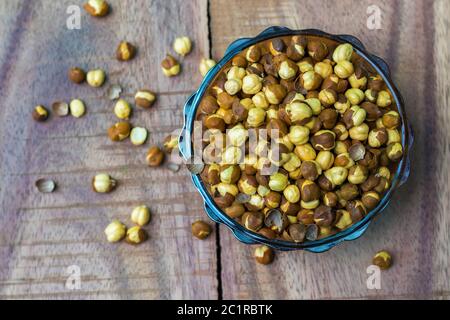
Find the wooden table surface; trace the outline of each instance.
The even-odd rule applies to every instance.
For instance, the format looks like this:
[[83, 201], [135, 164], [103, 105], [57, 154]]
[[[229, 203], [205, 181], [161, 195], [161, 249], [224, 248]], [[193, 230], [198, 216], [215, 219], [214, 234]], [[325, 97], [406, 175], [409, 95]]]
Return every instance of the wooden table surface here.
[[[410, 298], [450, 298], [450, 199], [449, 194], [450, 112], [449, 1], [314, 1], [269, 1], [241, 0], [179, 1], [111, 0], [112, 13], [104, 19], [93, 19], [82, 10], [80, 31], [66, 28], [68, 5], [82, 3], [74, 0], [52, 1], [2, 0], [0, 8], [0, 298], [71, 299], [129, 298], [134, 299], [197, 299]], [[237, 242], [226, 227], [220, 227], [205, 241], [192, 239], [189, 224], [196, 218], [206, 218], [200, 197], [195, 190], [185, 169], [175, 174], [163, 168], [151, 169], [145, 165], [145, 151], [150, 144], [160, 143], [165, 136], [182, 125], [183, 102], [202, 80], [196, 68], [201, 57], [210, 55], [219, 60], [230, 42], [241, 36], [254, 36], [272, 24], [298, 28], [318, 28], [328, 32], [353, 34], [363, 41], [367, 48], [388, 61], [394, 79], [404, 96], [407, 112], [416, 136], [412, 157], [412, 174], [407, 184], [397, 191], [390, 206], [359, 240], [341, 245], [324, 254], [301, 252], [278, 252], [274, 263], [269, 266], [257, 265], [252, 256], [253, 248]], [[152, 110], [135, 110], [131, 123], [149, 128], [149, 142], [139, 148], [128, 143], [110, 143], [105, 130], [115, 121], [111, 103], [106, 96], [106, 88], [113, 83], [121, 83], [129, 100], [138, 88], [147, 87], [157, 91], [160, 98]], [[153, 219], [148, 228], [150, 240], [139, 246], [106, 243], [102, 230], [111, 219], [118, 218], [128, 223], [131, 208], [146, 203], [153, 210]], [[45, 123], [35, 123], [30, 116], [33, 105], [81, 97], [87, 104], [87, 114], [81, 119], [52, 117]], [[159, 66], [174, 37], [188, 34], [194, 41], [193, 52], [182, 60], [183, 74], [171, 80], [163, 76]], [[73, 85], [65, 78], [68, 68], [75, 65], [87, 68], [103, 67], [108, 73], [108, 83], [101, 89]], [[367, 289], [367, 269], [374, 253], [381, 249], [390, 249], [395, 259], [393, 267], [381, 273], [381, 290]], [[92, 193], [89, 180], [98, 172], [109, 172], [120, 184], [115, 192], [103, 195]], [[139, 45], [138, 56], [132, 62], [120, 63], [114, 59], [115, 47], [123, 39]], [[38, 194], [34, 181], [42, 177], [54, 179], [59, 184], [55, 193]], [[375, 2], [381, 12], [381, 29], [373, 30], [367, 27], [368, 7]], [[78, 266], [81, 277], [81, 288], [66, 287], [70, 266]]]

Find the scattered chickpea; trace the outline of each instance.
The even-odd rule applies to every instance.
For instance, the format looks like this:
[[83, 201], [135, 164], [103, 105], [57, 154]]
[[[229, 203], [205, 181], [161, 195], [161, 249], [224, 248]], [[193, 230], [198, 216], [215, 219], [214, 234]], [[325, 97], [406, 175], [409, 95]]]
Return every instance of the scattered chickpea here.
[[148, 134], [147, 129], [140, 127], [135, 127], [131, 130], [130, 137], [130, 141], [131, 141], [133, 145], [140, 145], [144, 144], [147, 138]]
[[49, 113], [47, 109], [43, 106], [41, 105], [39, 105], [35, 107], [32, 114], [33, 119], [39, 122], [42, 122], [48, 119], [49, 115]]
[[211, 231], [211, 228], [209, 224], [203, 221], [200, 220], [193, 222], [191, 226], [192, 235], [201, 240], [207, 239], [206, 238], [210, 235]]
[[116, 180], [112, 179], [110, 175], [103, 173], [99, 174], [97, 174], [92, 180], [92, 187], [95, 192], [100, 193], [108, 193], [112, 191], [116, 186]]
[[95, 17], [102, 17], [107, 15], [109, 11], [109, 6], [107, 2], [103, 0], [89, 0], [88, 2], [84, 4], [84, 9], [91, 15]]
[[372, 263], [382, 269], [389, 269], [392, 263], [392, 259], [390, 253], [384, 250], [383, 251], [379, 251], [373, 258]]
[[73, 117], [78, 118], [82, 117], [85, 114], [86, 110], [84, 103], [84, 102], [78, 99], [75, 99], [70, 102], [69, 107], [70, 113]]
[[117, 141], [121, 141], [129, 137], [131, 131], [131, 127], [130, 123], [126, 122], [119, 122], [111, 126], [108, 130], [108, 135], [111, 140], [115, 142]]
[[120, 61], [127, 61], [133, 59], [136, 54], [136, 47], [130, 43], [125, 41], [122, 41], [119, 45], [116, 51], [116, 58]]
[[117, 242], [121, 240], [125, 237], [126, 233], [126, 226], [118, 220], [114, 220], [105, 228], [104, 232], [107, 238], [107, 241], [113, 243], [113, 242]]
[[192, 46], [191, 40], [188, 37], [184, 36], [182, 37], [180, 37], [176, 38], [173, 44], [173, 48], [176, 53], [182, 56], [184, 56], [190, 53]]
[[63, 101], [57, 101], [52, 104], [52, 109], [55, 114], [60, 117], [64, 117], [68, 115], [70, 110], [69, 109], [69, 104]]
[[86, 79], [86, 75], [85, 71], [80, 68], [76, 67], [73, 67], [69, 70], [68, 75], [69, 79], [74, 83], [79, 84], [83, 83]]
[[145, 241], [148, 237], [146, 231], [139, 226], [136, 226], [129, 228], [126, 233], [126, 239], [125, 237], [126, 242], [130, 244], [137, 245]]
[[140, 205], [142, 206], [135, 207], [132, 212], [131, 214], [131, 218], [132, 222], [133, 222], [140, 226], [143, 226], [149, 223], [151, 216], [150, 211], [148, 207], [144, 205]]
[[274, 258], [274, 250], [269, 247], [265, 245], [261, 245], [263, 246], [259, 246], [255, 249], [254, 256], [257, 262], [264, 265], [267, 265], [273, 262]]
[[155, 146], [152, 146], [148, 151], [146, 158], [147, 164], [152, 167], [155, 167], [160, 166], [164, 159], [164, 153], [159, 147]]
[[144, 89], [138, 91], [135, 95], [135, 101], [136, 105], [142, 108], [146, 109], [151, 108], [154, 103], [156, 99], [156, 95], [152, 91]]
[[92, 70], [88, 71], [86, 78], [87, 81], [90, 86], [95, 87], [100, 87], [104, 84], [106, 76], [104, 71], [100, 69], [94, 69], [96, 70]]
[[128, 119], [131, 113], [131, 108], [129, 104], [126, 100], [122, 99], [119, 99], [116, 103], [114, 108], [114, 112], [117, 117], [118, 118], [123, 120], [124, 119]]
[[181, 69], [179, 62], [172, 56], [168, 54], [167, 54], [166, 58], [162, 61], [161, 65], [163, 73], [168, 77], [176, 76], [180, 73]]

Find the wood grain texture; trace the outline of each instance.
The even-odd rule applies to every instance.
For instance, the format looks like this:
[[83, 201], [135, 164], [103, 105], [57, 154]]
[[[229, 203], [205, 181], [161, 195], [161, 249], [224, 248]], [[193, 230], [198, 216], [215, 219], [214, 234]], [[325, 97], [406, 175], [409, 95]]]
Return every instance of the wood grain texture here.
[[[326, 253], [316, 254], [301, 252], [278, 253], [275, 263], [268, 267], [256, 265], [252, 259], [253, 248], [240, 244], [223, 226], [220, 234], [223, 293], [224, 298], [266, 299], [333, 298], [450, 298], [450, 285], [448, 281], [450, 260], [449, 227], [449, 115], [448, 107], [450, 91], [449, 78], [449, 34], [448, 1], [378, 1], [377, 5], [382, 13], [381, 30], [368, 30], [366, 22], [368, 15], [366, 11], [373, 1], [280, 1], [265, 1], [263, 6], [259, 1], [235, 1], [212, 0], [210, 8], [213, 57], [217, 58], [222, 56], [229, 43], [239, 37], [254, 36], [269, 26], [280, 25], [298, 29], [317, 28], [334, 34], [345, 33], [355, 35], [365, 44], [368, 50], [384, 58], [389, 64], [393, 77], [405, 100], [407, 113], [415, 132], [416, 139], [412, 155], [412, 173], [408, 183], [397, 191], [388, 209], [370, 227], [363, 237], [356, 241], [343, 244]], [[366, 284], [368, 276], [366, 270], [374, 253], [385, 248], [392, 252], [395, 260], [393, 268], [382, 273], [381, 290], [368, 290]]]
[[[67, 7], [72, 4], [82, 5], [82, 1], [21, 1], [9, 0], [0, 2], [0, 95], [1, 99], [0, 134], [1, 163], [0, 168], [0, 298], [146, 298], [217, 299], [216, 246], [214, 236], [205, 241], [194, 240], [190, 233], [190, 223], [197, 217], [203, 217], [202, 203], [185, 170], [175, 174], [163, 168], [151, 169], [145, 165], [145, 153], [150, 144], [160, 144], [166, 135], [182, 126], [182, 107], [187, 97], [200, 83], [201, 77], [197, 70], [197, 63], [209, 50], [206, 1], [109, 1], [113, 8], [111, 14], [103, 19], [91, 18], [82, 9], [81, 30], [66, 29]], [[124, 96], [131, 101], [135, 91], [144, 86], [160, 93], [153, 110], [135, 110], [131, 120], [133, 124], [146, 127], [150, 132], [148, 144], [139, 148], [129, 142], [111, 143], [106, 135], [106, 129], [116, 121], [112, 109], [113, 104], [106, 97], [106, 89], [110, 83], [121, 83], [125, 92]], [[130, 225], [129, 216], [133, 207], [140, 204], [147, 204], [153, 212], [153, 219], [148, 228], [150, 240], [136, 247], [125, 244], [107, 244], [102, 231], [112, 218], [118, 218]], [[81, 119], [52, 117], [45, 123], [35, 123], [30, 116], [33, 106], [40, 103], [49, 107], [53, 101], [82, 98], [87, 106], [87, 114]], [[170, 50], [173, 37], [186, 34], [195, 39], [193, 52], [183, 60], [183, 73], [175, 78], [167, 79], [160, 70], [160, 62]], [[67, 70], [75, 65], [85, 68], [103, 68], [108, 73], [108, 82], [100, 89], [74, 85], [67, 80]], [[90, 180], [97, 172], [108, 172], [120, 182], [117, 191], [102, 196], [90, 190]], [[120, 64], [113, 56], [120, 40], [126, 40], [138, 45], [138, 56], [132, 61]], [[72, 265], [79, 265], [81, 273], [81, 290], [66, 289], [67, 268]], [[59, 186], [54, 194], [38, 194], [33, 182], [40, 177], [53, 178]]]

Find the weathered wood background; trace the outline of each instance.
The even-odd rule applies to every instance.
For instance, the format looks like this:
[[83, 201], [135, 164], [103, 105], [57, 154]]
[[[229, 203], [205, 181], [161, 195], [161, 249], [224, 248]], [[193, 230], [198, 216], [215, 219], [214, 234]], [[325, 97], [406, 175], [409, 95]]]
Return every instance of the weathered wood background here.
[[[179, 1], [110, 1], [113, 11], [106, 19], [93, 19], [82, 12], [81, 30], [67, 30], [67, 7], [82, 1], [50, 1], [2, 0], [0, 8], [0, 298], [73, 299], [105, 298], [198, 299], [236, 298], [250, 299], [347, 298], [450, 298], [450, 215], [449, 179], [450, 116], [449, 53], [450, 5], [449, 1], [375, 1], [381, 13], [381, 30], [370, 30], [367, 26], [367, 9], [374, 1], [245, 1], [241, 0]], [[224, 226], [206, 241], [194, 240], [190, 234], [190, 222], [203, 216], [202, 203], [184, 169], [175, 175], [164, 169], [149, 169], [144, 162], [146, 147], [151, 143], [160, 143], [167, 134], [182, 125], [182, 103], [201, 81], [197, 68], [200, 58], [210, 54], [217, 59], [222, 56], [228, 44], [238, 37], [253, 36], [272, 24], [295, 28], [318, 28], [333, 33], [348, 33], [359, 37], [369, 50], [386, 59], [405, 99], [407, 112], [416, 136], [412, 159], [413, 170], [409, 182], [397, 192], [390, 206], [361, 239], [340, 246], [324, 254], [299, 252], [279, 253], [271, 266], [258, 266], [252, 258], [253, 248], [239, 243]], [[106, 85], [101, 89], [69, 84], [65, 73], [73, 64], [87, 68], [101, 67], [108, 71], [108, 83], [121, 83], [129, 99], [139, 87], [147, 87], [159, 92], [159, 100], [152, 111], [135, 110], [132, 123], [149, 128], [150, 136], [147, 146], [135, 147], [128, 142], [113, 145], [104, 133], [114, 121], [111, 102], [105, 97]], [[149, 228], [150, 240], [136, 248], [123, 244], [107, 244], [102, 233], [105, 226], [115, 216], [128, 223], [130, 209], [144, 202], [155, 212]], [[81, 97], [87, 104], [87, 115], [80, 119], [53, 117], [45, 124], [35, 123], [30, 116], [33, 105]], [[183, 60], [183, 72], [178, 78], [166, 79], [160, 71], [159, 64], [176, 36], [185, 34], [194, 40], [194, 51]], [[384, 247], [394, 254], [394, 267], [382, 273], [381, 290], [367, 290], [367, 269], [374, 253]], [[94, 194], [90, 189], [90, 179], [98, 172], [108, 172], [121, 182], [116, 192], [105, 195]], [[114, 58], [115, 47], [121, 39], [136, 43], [140, 49], [137, 58], [129, 63], [119, 63]], [[58, 188], [54, 194], [38, 194], [33, 182], [42, 176], [57, 180]], [[80, 267], [81, 287], [78, 291], [67, 288], [68, 266]]]

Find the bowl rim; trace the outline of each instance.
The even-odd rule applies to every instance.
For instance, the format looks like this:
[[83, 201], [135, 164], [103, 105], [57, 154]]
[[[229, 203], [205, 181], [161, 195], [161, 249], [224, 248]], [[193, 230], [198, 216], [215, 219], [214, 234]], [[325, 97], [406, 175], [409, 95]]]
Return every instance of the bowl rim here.
[[[403, 182], [404, 175], [409, 175], [409, 151], [412, 141], [412, 132], [406, 116], [403, 99], [392, 79], [387, 65], [381, 58], [369, 53], [356, 37], [347, 35], [333, 35], [320, 30], [314, 29], [293, 30], [283, 27], [271, 27], [255, 37], [238, 39], [229, 46], [224, 56], [217, 64], [205, 77], [197, 90], [191, 98], [193, 102], [185, 112], [185, 120], [184, 129], [188, 138], [186, 142], [190, 152], [192, 148], [191, 136], [197, 109], [202, 98], [212, 81], [225, 64], [231, 60], [238, 53], [254, 44], [273, 38], [285, 36], [303, 35], [307, 36], [324, 37], [339, 43], [350, 43], [357, 54], [372, 66], [377, 73], [381, 76], [392, 95], [402, 120], [401, 132], [403, 151], [403, 156], [398, 165], [389, 189], [384, 195], [377, 206], [366, 214], [364, 218], [351, 226], [334, 234], [316, 240], [299, 243], [278, 239], [269, 239], [256, 232], [250, 231], [225, 213], [215, 203], [208, 191], [199, 174], [192, 174], [192, 179], [207, 206], [211, 208], [218, 217], [218, 219], [233, 231], [238, 238], [236, 230], [258, 243], [285, 250], [306, 249], [311, 249], [322, 246], [329, 246], [328, 249], [345, 240], [355, 240], [348, 238], [360, 231], [365, 232], [363, 228], [368, 226], [372, 219], [380, 213], [388, 204], [394, 192]], [[349, 37], [355, 41], [349, 41]], [[271, 32], [266, 32], [271, 28]]]

